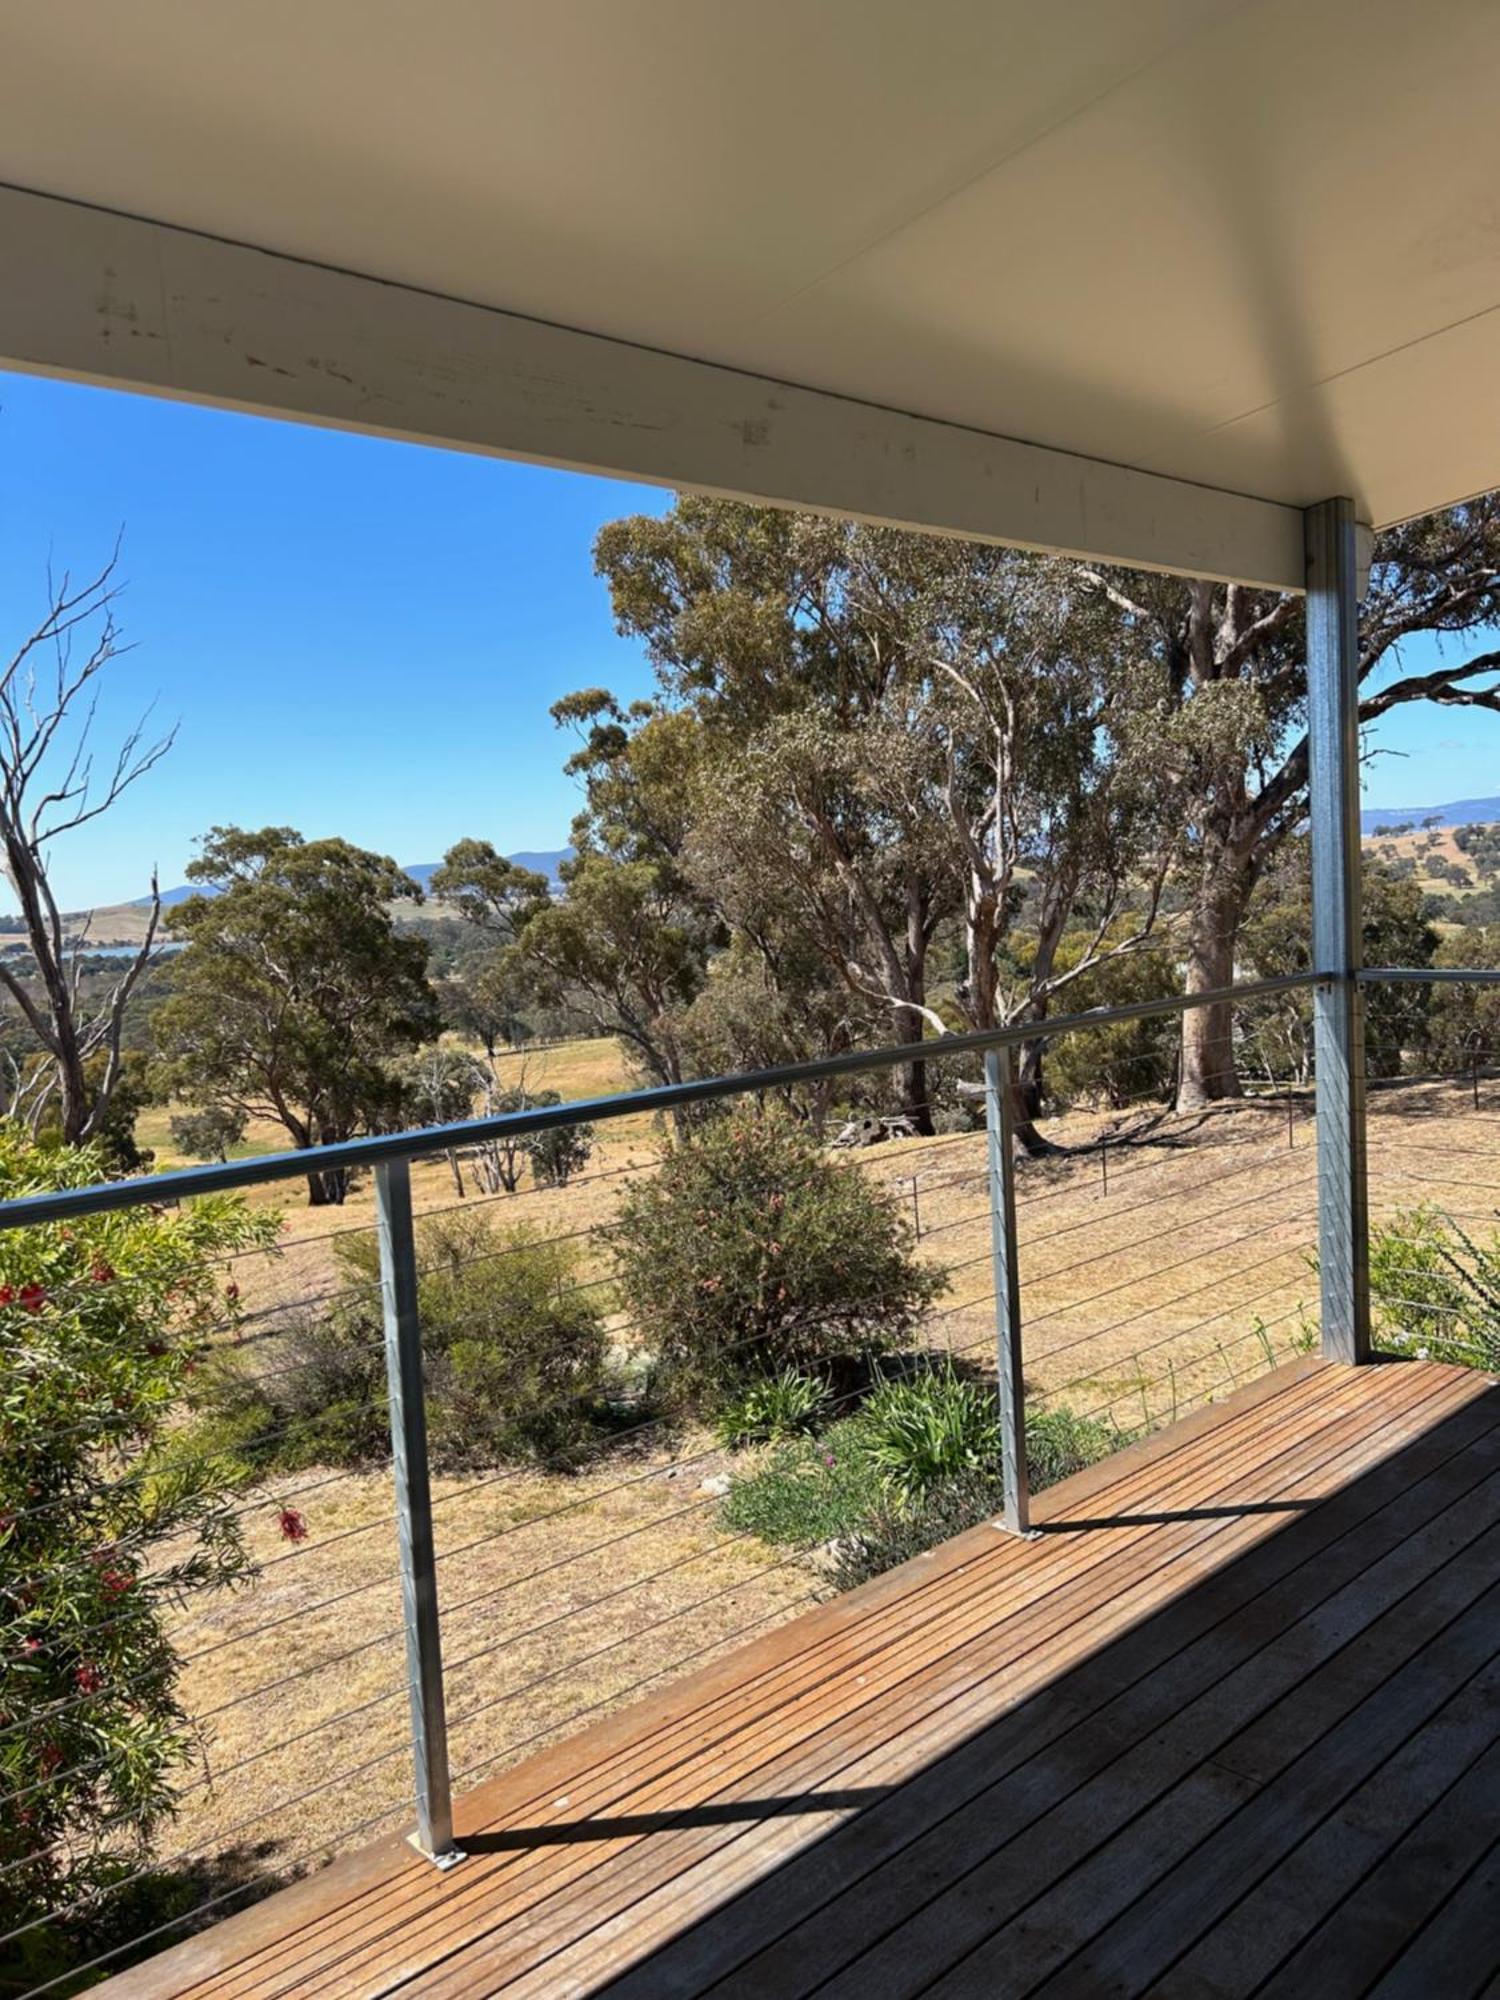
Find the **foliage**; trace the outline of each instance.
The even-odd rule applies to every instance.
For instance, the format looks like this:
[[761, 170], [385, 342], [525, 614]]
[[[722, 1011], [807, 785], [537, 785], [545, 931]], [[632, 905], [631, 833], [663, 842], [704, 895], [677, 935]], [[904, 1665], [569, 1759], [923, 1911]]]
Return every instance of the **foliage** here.
[[[1259, 887], [1240, 936], [1248, 970], [1259, 979], [1310, 969], [1312, 908], [1309, 842], [1304, 835], [1288, 840]], [[1431, 966], [1440, 941], [1423, 912], [1423, 898], [1416, 884], [1395, 874], [1385, 863], [1366, 855], [1363, 870], [1363, 957], [1366, 964]], [[1269, 1080], [1305, 1083], [1312, 1077], [1312, 996], [1300, 990], [1243, 1005], [1235, 1025], [1246, 1066]], [[1414, 984], [1375, 984], [1366, 989], [1367, 1069], [1374, 1077], [1399, 1075], [1404, 1052], [1420, 1053], [1426, 1045], [1430, 996], [1427, 988]]]
[[657, 1174], [628, 1188], [613, 1230], [621, 1295], [671, 1394], [685, 1404], [712, 1409], [749, 1377], [795, 1368], [817, 1370], [902, 1346], [947, 1282], [945, 1274], [914, 1259], [908, 1226], [855, 1166], [825, 1157], [804, 1129], [771, 1116], [715, 1119], [669, 1148]]
[[[1439, 1069], [1457, 1073], [1466, 1072], [1473, 1064], [1488, 1065], [1500, 1057], [1500, 985], [1462, 983], [1439, 985], [1430, 995], [1428, 1030], [1431, 1059]], [[1438, 966], [1488, 970], [1500, 969], [1500, 923], [1473, 926], [1443, 939], [1434, 960]]]
[[717, 1416], [715, 1428], [720, 1441], [729, 1448], [782, 1442], [792, 1437], [816, 1432], [829, 1403], [829, 1388], [825, 1379], [788, 1367], [778, 1374], [755, 1377], [729, 1398]]
[[855, 1448], [856, 1427], [852, 1419], [830, 1429], [821, 1439], [801, 1438], [773, 1449], [753, 1471], [734, 1480], [721, 1508], [723, 1521], [732, 1531], [750, 1533], [775, 1546], [807, 1549], [854, 1531], [876, 1504], [879, 1484], [872, 1462]]
[[1480, 1245], [1439, 1208], [1421, 1206], [1396, 1216], [1372, 1232], [1369, 1257], [1370, 1283], [1378, 1335], [1401, 1352], [1418, 1352], [1439, 1360], [1491, 1370], [1500, 1369], [1500, 1234]]
[[957, 1372], [950, 1363], [879, 1384], [860, 1411], [857, 1447], [875, 1469], [885, 1504], [894, 1512], [910, 1511], [930, 1488], [957, 1477], [987, 1472], [992, 1478], [999, 1459], [1000, 1441], [997, 1400], [993, 1390]]
[[[215, 828], [186, 872], [209, 893], [196, 894], [170, 912], [169, 923], [187, 943], [175, 969], [175, 991], [155, 1015], [165, 1085], [194, 1102], [280, 1122], [298, 1149], [342, 1140], [398, 1121], [403, 1094], [392, 1061], [435, 1035], [438, 1012], [425, 976], [427, 944], [396, 931], [388, 906], [394, 901], [419, 901], [421, 891], [393, 861], [336, 839], [307, 842], [290, 828]], [[348, 1181], [342, 1174], [312, 1174], [309, 1184], [312, 1201], [343, 1200]]]
[[[1174, 1014], [1107, 1023], [1053, 1038], [1044, 1045], [1049, 1090], [1065, 1103], [1085, 1102], [1118, 1109], [1147, 1098], [1171, 1096], [1181, 1030]], [[1087, 971], [1067, 991], [1063, 1004], [1069, 1014], [1171, 995], [1182, 991], [1182, 977], [1174, 954], [1155, 944], [1106, 960]], [[1057, 954], [1060, 970], [1075, 964], [1087, 942], [1070, 933]]]
[[[608, 1346], [597, 1291], [583, 1283], [576, 1245], [539, 1236], [529, 1228], [502, 1231], [489, 1218], [456, 1210], [418, 1218], [415, 1229], [432, 1458], [438, 1466], [457, 1467], [500, 1459], [567, 1465], [596, 1437], [609, 1393]], [[378, 1249], [372, 1234], [339, 1239], [336, 1249], [344, 1288], [328, 1309], [294, 1316], [258, 1359], [228, 1353], [203, 1375], [194, 1392], [200, 1427], [190, 1446], [232, 1452], [245, 1473], [323, 1463], [356, 1465], [381, 1461], [389, 1452], [383, 1336], [378, 1294]]]
[[230, 1150], [243, 1139], [248, 1121], [245, 1112], [221, 1106], [210, 1106], [203, 1109], [172, 1115], [169, 1128], [174, 1144], [188, 1156], [202, 1160], [225, 1161]]
[[[562, 1188], [586, 1167], [594, 1147], [595, 1129], [591, 1124], [582, 1123], [565, 1126], [551, 1126], [529, 1136], [524, 1143], [535, 1183], [541, 1187]], [[561, 1102], [555, 1093], [549, 1092], [533, 1098], [533, 1103], [547, 1100]]]
[[[217, 1326], [235, 1310], [220, 1276], [225, 1254], [271, 1243], [278, 1224], [228, 1197], [208, 1197], [173, 1210], [139, 1208], [6, 1233], [0, 1240], [0, 1336], [7, 1354], [0, 1404], [0, 1788], [0, 1920], [8, 1925], [41, 1907], [65, 1911], [106, 1880], [122, 1855], [140, 1857], [157, 1822], [172, 1809], [173, 1775], [191, 1762], [197, 1746], [177, 1695], [179, 1664], [166, 1628], [186, 1598], [246, 1582], [252, 1571], [219, 1461], [171, 1451], [166, 1431]], [[0, 1127], [0, 1199], [97, 1182], [105, 1164], [95, 1149], [41, 1150]]]

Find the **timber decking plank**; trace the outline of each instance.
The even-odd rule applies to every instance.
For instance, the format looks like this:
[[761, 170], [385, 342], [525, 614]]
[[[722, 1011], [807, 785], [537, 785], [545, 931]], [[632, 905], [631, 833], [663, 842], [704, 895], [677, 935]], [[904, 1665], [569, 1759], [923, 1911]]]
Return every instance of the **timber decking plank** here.
[[[1210, 1925], [1250, 1927], [1262, 1978], [1273, 1955], [1269, 1926], [1253, 1928], [1259, 1885], [1295, 1867], [1297, 1842], [1339, 1855], [1325, 1887], [1277, 1932], [1280, 1958], [1338, 1926], [1368, 1880], [1418, 1857], [1417, 1830], [1458, 1826], [1474, 1790], [1458, 1764], [1488, 1767], [1481, 1696], [1500, 1595], [1483, 1577], [1500, 1549], [1500, 1397], [1475, 1373], [1419, 1363], [1363, 1370], [1303, 1365], [1040, 1497], [1047, 1534], [1022, 1544], [984, 1527], [724, 1657], [522, 1764], [460, 1802], [460, 1828], [500, 1843], [444, 1877], [390, 1840], [109, 1982], [106, 2000], [365, 2000], [378, 1993], [424, 2000], [610, 1994], [617, 2000], [859, 1995], [1029, 1991], [1052, 1971], [1057, 1995], [1128, 1991], [1147, 1963], [1182, 1980], [1152, 1991], [1209, 1995], [1227, 1963]], [[1496, 1972], [1495, 1952], [1454, 1960], [1455, 1915], [1473, 1906], [1465, 1885], [1432, 1918], [1423, 1962], [1471, 1965], [1481, 1985]], [[1425, 1908], [1446, 1889], [1428, 1870]], [[1201, 1855], [1201, 1895], [1185, 1887]], [[1275, 1714], [1286, 1755], [1266, 1733]]]
[[[635, 1892], [629, 1888], [631, 1864], [604, 1843], [594, 1855], [585, 1850], [568, 1855], [568, 1879], [587, 1872], [585, 1865], [599, 1860], [607, 1864], [607, 1884], [596, 1891], [584, 1882], [577, 1893], [592, 1898], [600, 1915], [606, 1899], [621, 1895], [629, 1902]], [[649, 1871], [666, 1869], [674, 1846], [681, 1846], [687, 1854], [745, 1838], [731, 1828], [657, 1835], [636, 1844], [644, 1851], [642, 1865]], [[518, 1916], [504, 1931], [503, 1955], [512, 1959], [517, 1951], [533, 1947], [537, 1923], [566, 1930], [580, 1928], [578, 1920], [566, 1907], [537, 1919]], [[707, 1789], [713, 1797], [733, 1796], [741, 1790], [752, 1793], [764, 1770], [755, 1767], [742, 1785], [731, 1785], [728, 1794], [706, 1784], [706, 1769], [689, 1772], [689, 1798], [701, 1798]], [[882, 1702], [878, 1689], [867, 1689], [861, 1706], [877, 1710], [876, 1720], [887, 1734], [905, 1718], [900, 1710]], [[836, 1765], [845, 1760], [843, 1741], [850, 1732], [850, 1710], [834, 1709], [823, 1733], [833, 1732], [832, 1754]], [[804, 1753], [800, 1747], [791, 1753], [793, 1767], [789, 1772], [785, 1755], [778, 1762], [793, 1782], [772, 1787], [780, 1792], [818, 1781], [818, 1772], [796, 1771], [796, 1762]], [[429, 1962], [421, 1967], [423, 1991], [439, 1995], [446, 1989]], [[1017, 1559], [1022, 1549], [1014, 1543], [996, 1545], [996, 1560]], [[491, 1953], [484, 1949], [486, 1981], [493, 1983], [502, 1972]], [[650, 1793], [629, 1802], [636, 1807], [654, 1806], [662, 1802]], [[1234, 1466], [1222, 1462], [1215, 1467], [1215, 1481], [1227, 1478]], [[1064, 1624], [1076, 1621], [1077, 1606], [1064, 1604]], [[931, 1675], [916, 1684], [925, 1700]], [[944, 1648], [953, 1645], [951, 1633], [937, 1635]], [[546, 1885], [549, 1896], [555, 1895], [558, 1885], [556, 1875]], [[1015, 1629], [1015, 1614], [1004, 1626], [1008, 1638]], [[359, 1991], [357, 1987], [334, 1986], [332, 1992]], [[455, 1985], [461, 1989], [465, 1975], [455, 1971]], [[1279, 1455], [1296, 1448], [1276, 1443]], [[1210, 1525], [1221, 1530], [1225, 1524], [1217, 1520]], [[1313, 1434], [1303, 1431], [1304, 1446]], [[1055, 1668], [1055, 1653], [1048, 1657]]]
[[[1394, 1551], [1288, 1630], [1270, 1631], [1262, 1648], [1189, 1704], [1154, 1736], [1138, 1737], [1117, 1711], [1090, 1722], [952, 1821], [916, 1855], [908, 1853], [900, 1881], [875, 1884], [888, 1924], [894, 1901], [905, 1910], [920, 1898], [931, 1898], [873, 1948], [881, 1925], [864, 1933], [871, 1947], [827, 1988], [829, 1995], [894, 1996], [922, 1988], [935, 1972], [976, 1951], [993, 1967], [1000, 1952], [1020, 1946], [1031, 1956], [1045, 1954], [1049, 1919], [1066, 1936], [1068, 1924], [1103, 1919], [1098, 1899], [1109, 1895], [1116, 1836], [1290, 1693], [1302, 1692], [1308, 1677], [1340, 1656], [1386, 1616], [1388, 1596], [1422, 1588], [1437, 1596], [1431, 1572], [1485, 1535], [1500, 1549], [1500, 1475], [1495, 1475], [1478, 1521], [1473, 1497]], [[1257, 1780], [1217, 1761], [1204, 1777], [1199, 1826], [1247, 1798]], [[1420, 1621], [1411, 1615], [1380, 1631], [1399, 1654], [1422, 1643]], [[1463, 1573], [1458, 1588], [1472, 1592], [1485, 1582], [1489, 1540]], [[1368, 1641], [1362, 1658], [1371, 1676], [1387, 1670]]]
[[610, 1988], [622, 2000], [661, 2000], [709, 1991], [719, 2000], [771, 1991], [805, 1991], [830, 1967], [831, 1927], [819, 1912], [913, 1842], [926, 1826], [950, 1815], [1066, 1726], [1148, 1679], [1165, 1714], [1234, 1662], [1248, 1603], [1262, 1596], [1268, 1615], [1283, 1616], [1289, 1603], [1329, 1594], [1421, 1521], [1479, 1481], [1486, 1462], [1466, 1455], [1483, 1441], [1494, 1464], [1496, 1408], [1483, 1412], [1470, 1406], [1467, 1423], [1441, 1425], [1409, 1488], [1400, 1466], [1388, 1460], [1371, 1485], [1346, 1489], [1305, 1525], [1318, 1529], [1294, 1547], [1288, 1537], [1272, 1538], [1193, 1592], [1193, 1621], [1182, 1633], [1181, 1661], [1167, 1677], [1168, 1612], [1137, 1621], [1124, 1604], [1124, 1634], [1058, 1687], [1042, 1691], [1026, 1720], [994, 1724], [965, 1750], [927, 1768], [899, 1797], [870, 1809], [808, 1855], [773, 1895], [742, 1895], [707, 1926], [690, 1930]]
[[[1188, 1501], [1202, 1493], [1219, 1491], [1238, 1469], [1274, 1459], [1315, 1433], [1314, 1419], [1331, 1422], [1346, 1413], [1357, 1426], [1359, 1410], [1398, 1396], [1403, 1386], [1394, 1372], [1383, 1382], [1360, 1382], [1351, 1371], [1332, 1371], [1299, 1394], [1296, 1421], [1286, 1423], [1284, 1441], [1279, 1429], [1268, 1438], [1261, 1423], [1240, 1412], [1225, 1428], [1227, 1439], [1205, 1437], [1201, 1447], [1184, 1452], [1180, 1447], [1160, 1456], [1167, 1470], [1176, 1467], [1176, 1482], [1162, 1489], [1162, 1474], [1146, 1454], [1140, 1455], [1129, 1477], [1118, 1482], [1119, 1490], [1132, 1501], [1139, 1496], [1177, 1491]], [[936, 1580], [957, 1597], [965, 1595], [977, 1565], [998, 1570], [998, 1587], [1054, 1593], [1072, 1558], [1045, 1551], [1042, 1545], [997, 1541], [993, 1529], [983, 1528], [959, 1540], [971, 1551], [965, 1564], [938, 1564], [952, 1573]], [[924, 1561], [908, 1568], [905, 1592], [893, 1593], [894, 1602], [877, 1604], [870, 1619], [860, 1623], [851, 1642], [863, 1649], [854, 1658], [854, 1665], [881, 1656], [893, 1645], [893, 1619], [902, 1629], [910, 1628], [929, 1644], [943, 1644], [942, 1604], [933, 1607], [927, 1601], [933, 1590], [933, 1576]], [[442, 1893], [429, 1892], [427, 1918], [434, 1923], [463, 1927], [473, 1906], [494, 1896], [496, 1864], [489, 1865], [487, 1882], [477, 1878], [481, 1860], [465, 1862], [463, 1873], [442, 1884]], [[605, 1800], [616, 1803], [627, 1790], [621, 1775], [641, 1746], [630, 1744], [625, 1754], [600, 1761]], [[738, 1714], [747, 1701], [769, 1693], [765, 1684], [748, 1678], [711, 1702], [709, 1707], [726, 1706]], [[678, 1735], [688, 1736], [692, 1758], [702, 1756], [702, 1718], [689, 1709], [685, 1719], [668, 1711], [667, 1721]], [[774, 1684], [778, 1675], [803, 1676], [818, 1665], [817, 1649], [777, 1665], [769, 1680]], [[755, 1715], [757, 1726], [776, 1726], [776, 1717], [788, 1713], [785, 1687], [776, 1686], [780, 1706], [764, 1701], [769, 1716]], [[322, 1959], [311, 1968], [300, 1954], [288, 1974], [294, 1981], [321, 1967]], [[244, 1990], [262, 1994], [284, 1990], [263, 1983], [259, 1975], [268, 1969], [264, 1964], [254, 1970], [257, 1982]], [[240, 1990], [232, 1980], [214, 1982], [214, 1993], [228, 1995]], [[844, 1643], [846, 1618], [833, 1621], [835, 1643]], [[575, 1785], [568, 1793], [575, 1814], [581, 1805]], [[525, 1857], [510, 1856], [507, 1865], [518, 1867]], [[843, 1610], [853, 1602], [848, 1598], [831, 1609]], [[1251, 1407], [1257, 1409], [1274, 1399], [1264, 1398]], [[831, 1663], [847, 1670], [849, 1661]], [[670, 1741], [674, 1731], [669, 1725], [665, 1733]], [[647, 1750], [653, 1750], [655, 1739], [648, 1739]], [[471, 1826], [471, 1817], [464, 1818], [464, 1828]], [[493, 1907], [485, 1913], [493, 1919]]]
[[1370, 1992], [1370, 2000], [1478, 2000], [1479, 1995], [1494, 1988], [1500, 1957], [1500, 1848], [1491, 1848]]
[[[951, 1810], [979, 1782], [971, 1766], [991, 1762], [990, 1752], [998, 1743], [999, 1718], [1025, 1705], [1025, 1711], [1006, 1730], [1007, 1738], [1019, 1735], [1008, 1747], [1011, 1758], [1032, 1752], [1051, 1735], [1081, 1718], [1081, 1696], [1048, 1694], [1029, 1685], [1007, 1690], [970, 1713], [939, 1712], [947, 1726], [941, 1735], [912, 1737], [909, 1721], [899, 1714], [892, 1719], [901, 1725], [896, 1750], [901, 1754], [907, 1781], [899, 1796], [865, 1808], [846, 1833], [827, 1843], [830, 1863], [847, 1884], [852, 1867], [851, 1843], [860, 1835], [877, 1838], [893, 1817], [905, 1824], [907, 1796], [931, 1792], [933, 1817]], [[782, 1832], [774, 1820], [735, 1837], [735, 1855], [709, 1855], [694, 1864], [693, 1874], [682, 1873], [662, 1885], [649, 1900], [662, 1904], [661, 1914], [676, 1930], [702, 1907], [711, 1908], [716, 1897], [715, 1875], [739, 1869], [740, 1874], [766, 1874], [769, 1864], [807, 1844], [799, 1820]], [[733, 1963], [728, 1932], [737, 1928], [732, 1910], [724, 1912], [724, 1938], [717, 1920], [710, 1934], [696, 1939], [694, 1933], [644, 1966], [634, 1986], [642, 1993], [697, 1992], [710, 1980], [722, 1976]], [[1112, 1603], [1107, 1615], [1096, 1611], [1090, 1620], [1090, 1642], [1109, 1636], [1106, 1623], [1135, 1626], [1141, 1607], [1131, 1603], [1128, 1591]], [[786, 1884], [786, 1894], [800, 1903], [819, 1874], [823, 1850], [813, 1850]], [[887, 1775], [881, 1767], [882, 1751], [877, 1745], [858, 1765], [846, 1765], [840, 1774], [845, 1782], [862, 1784]], [[603, 1946], [641, 1918], [630, 1912], [611, 1924], [597, 1924], [606, 1899], [600, 1897], [591, 1913]], [[571, 1946], [564, 1958], [569, 1974], [579, 1972], [599, 1947]], [[939, 1774], [931, 1770], [934, 1761], [956, 1747], [955, 1739], [966, 1744], [961, 1754], [950, 1758]], [[800, 1911], [785, 1912], [784, 1899], [778, 1896], [772, 1921], [794, 1920]], [[611, 1870], [609, 1901], [617, 1900], [621, 1886], [621, 1873]], [[586, 1929], [587, 1924], [573, 1914], [562, 1925], [564, 1932]], [[985, 1754], [976, 1756], [975, 1726], [985, 1730]], [[495, 1976], [500, 1968], [495, 1958], [483, 1952], [487, 1975]], [[763, 1973], [757, 1969], [751, 1973], [751, 1990], [763, 1990]], [[1226, 1536], [1236, 1531], [1227, 1522], [1213, 1525]], [[702, 1841], [683, 1844], [690, 1860]], [[1066, 1686], [1073, 1688], [1077, 1676], [1068, 1675]], [[441, 1993], [428, 1979], [425, 1990]], [[697, 1961], [685, 1969], [684, 1958]], [[621, 1991], [631, 1988], [629, 1975]], [[515, 1991], [527, 1990], [525, 1979]]]
[[[1460, 1886], [1476, 1860], [1500, 1840], [1500, 1719], [1492, 1689], [1465, 1704], [1466, 1711], [1481, 1710], [1481, 1726], [1489, 1731], [1487, 1747], [1414, 1823], [1392, 1811], [1381, 1829], [1383, 1851], [1377, 1863], [1298, 1948], [1273, 1967], [1263, 1989], [1267, 2000], [1295, 2000], [1295, 1996], [1316, 1993], [1325, 2000], [1357, 2000], [1396, 1962], [1413, 1937]], [[1314, 1866], [1323, 1857], [1308, 1855]]]

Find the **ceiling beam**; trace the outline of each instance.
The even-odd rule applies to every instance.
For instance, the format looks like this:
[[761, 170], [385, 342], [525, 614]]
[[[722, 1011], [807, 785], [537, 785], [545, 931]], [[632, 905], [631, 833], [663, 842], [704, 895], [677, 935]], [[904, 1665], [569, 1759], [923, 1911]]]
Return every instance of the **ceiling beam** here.
[[380, 435], [1104, 561], [1293, 590], [1303, 588], [1303, 517], [1295, 508], [919, 417], [447, 298], [26, 190], [0, 187], [0, 358], [10, 367]]

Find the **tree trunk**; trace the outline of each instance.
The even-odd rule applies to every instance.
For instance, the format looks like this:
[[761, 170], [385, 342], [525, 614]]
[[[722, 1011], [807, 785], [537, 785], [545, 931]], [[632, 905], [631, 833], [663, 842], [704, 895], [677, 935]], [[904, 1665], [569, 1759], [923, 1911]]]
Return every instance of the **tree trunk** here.
[[[1242, 1096], [1233, 1045], [1233, 1006], [1227, 1002], [1186, 1009], [1182, 1022], [1181, 1051], [1176, 1107], [1179, 1112], [1198, 1110], [1208, 1104]], [[1237, 882], [1213, 884], [1194, 909], [1187, 950], [1186, 991], [1191, 996], [1233, 984], [1236, 944], [1248, 890]]]

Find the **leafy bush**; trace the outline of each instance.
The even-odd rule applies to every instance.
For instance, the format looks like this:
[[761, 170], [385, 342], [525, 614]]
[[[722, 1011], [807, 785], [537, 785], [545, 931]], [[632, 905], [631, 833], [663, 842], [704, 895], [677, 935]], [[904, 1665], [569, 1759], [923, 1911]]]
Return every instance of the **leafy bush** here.
[[772, 1450], [752, 1473], [735, 1480], [721, 1507], [722, 1520], [735, 1532], [751, 1532], [772, 1545], [806, 1549], [853, 1531], [866, 1517], [878, 1499], [878, 1477], [868, 1457], [856, 1448], [854, 1419], [831, 1428], [821, 1440], [801, 1439]]
[[[583, 1170], [592, 1154], [594, 1143], [594, 1126], [587, 1124], [551, 1127], [529, 1137], [525, 1142], [525, 1150], [529, 1158], [535, 1183], [540, 1186], [559, 1188]], [[549, 1093], [557, 1102], [556, 1093]]]
[[654, 1355], [669, 1393], [688, 1406], [715, 1407], [748, 1378], [791, 1367], [847, 1375], [855, 1357], [900, 1348], [948, 1282], [944, 1273], [914, 1260], [907, 1221], [880, 1198], [859, 1167], [827, 1158], [803, 1129], [770, 1117], [713, 1120], [670, 1148], [657, 1174], [631, 1188], [621, 1203], [615, 1231], [618, 1279], [624, 1300]]
[[1500, 1236], [1483, 1246], [1475, 1242], [1458, 1224], [1435, 1208], [1423, 1206], [1399, 1215], [1371, 1233], [1369, 1262], [1371, 1290], [1377, 1329], [1387, 1345], [1403, 1352], [1419, 1352], [1440, 1360], [1492, 1370], [1500, 1368]]
[[827, 1381], [789, 1368], [777, 1375], [755, 1378], [725, 1404], [715, 1424], [720, 1442], [730, 1449], [757, 1444], [775, 1443], [816, 1430], [830, 1398]]
[[858, 1421], [858, 1447], [875, 1468], [885, 1500], [894, 1511], [910, 1511], [930, 1488], [946, 1480], [983, 1472], [993, 1476], [1001, 1452], [996, 1393], [958, 1374], [950, 1363], [901, 1380], [881, 1382], [864, 1406]]
[[[434, 1463], [452, 1467], [504, 1458], [567, 1464], [594, 1439], [608, 1391], [608, 1346], [596, 1289], [583, 1284], [576, 1247], [521, 1228], [502, 1233], [486, 1218], [458, 1211], [417, 1220], [418, 1299], [427, 1375], [429, 1432]], [[377, 1462], [389, 1454], [383, 1336], [378, 1293], [378, 1252], [374, 1236], [358, 1235], [336, 1246], [346, 1288], [326, 1311], [294, 1317], [268, 1349], [264, 1363], [230, 1355], [208, 1372], [195, 1398], [203, 1422], [249, 1470]]]
[[[898, 1502], [886, 1496], [836, 1545], [830, 1575], [840, 1589], [849, 1589], [998, 1514], [1003, 1497], [998, 1469], [993, 1460], [986, 1464], [943, 1473]], [[1028, 1477], [1032, 1491], [1038, 1491], [1112, 1453], [1122, 1441], [1111, 1427], [1061, 1408], [1032, 1415], [1027, 1426]]]
[[[0, 1339], [5, 1349], [5, 1392], [0, 1414], [0, 1920], [6, 1930], [46, 1909], [67, 1916], [147, 1849], [152, 1829], [173, 1807], [172, 1775], [192, 1760], [197, 1746], [176, 1692], [180, 1663], [166, 1632], [187, 1597], [244, 1583], [253, 1573], [219, 1459], [173, 1455], [164, 1433], [213, 1330], [231, 1312], [218, 1269], [227, 1253], [270, 1244], [278, 1224], [230, 1197], [208, 1197], [172, 1211], [141, 1208], [8, 1232], [0, 1240]], [[90, 1149], [40, 1149], [0, 1128], [0, 1199], [87, 1184], [104, 1177], [103, 1156]]]
[[248, 1122], [247, 1115], [241, 1110], [212, 1105], [205, 1108], [174, 1115], [170, 1119], [171, 1138], [178, 1149], [191, 1158], [224, 1161], [232, 1148], [243, 1140]]
[[[996, 1402], [993, 1390], [956, 1378], [947, 1366], [913, 1378], [884, 1384], [859, 1412], [833, 1427], [820, 1439], [801, 1439], [769, 1452], [752, 1472], [735, 1480], [722, 1508], [725, 1525], [783, 1547], [804, 1548], [836, 1542], [835, 1570], [843, 1586], [873, 1575], [998, 1512], [1001, 1503]], [[1030, 1484], [1036, 1492], [1116, 1450], [1121, 1440], [1111, 1427], [1063, 1408], [1035, 1412], [1028, 1424], [1027, 1451]]]

